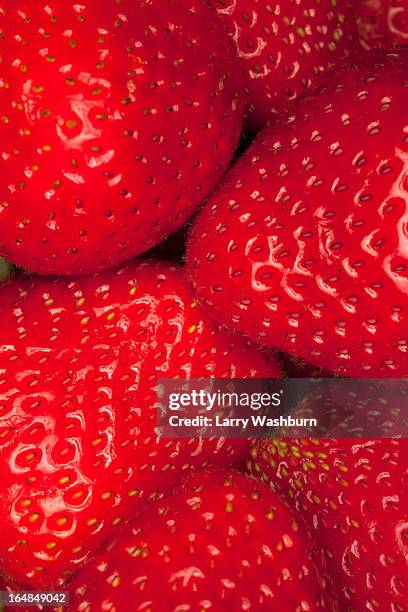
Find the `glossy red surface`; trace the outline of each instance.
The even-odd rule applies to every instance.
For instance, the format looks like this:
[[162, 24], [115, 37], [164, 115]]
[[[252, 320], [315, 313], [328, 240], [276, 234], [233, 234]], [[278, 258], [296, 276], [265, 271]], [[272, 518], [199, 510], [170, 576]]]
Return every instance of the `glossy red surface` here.
[[156, 262], [146, 262], [84, 278], [60, 280], [17, 279], [0, 288], [0, 309], [2, 324], [0, 335], [0, 555], [2, 571], [33, 587], [52, 586], [78, 569], [108, 536], [132, 517], [151, 499], [159, 496], [181, 478], [189, 468], [213, 464], [226, 465], [243, 460], [248, 452], [249, 440], [158, 440], [154, 429], [156, 422], [156, 377], [224, 377], [279, 376], [278, 366], [237, 338], [219, 331], [198, 305], [184, 283], [181, 272], [169, 265]]
[[315, 96], [298, 105], [297, 114], [263, 132], [230, 172], [198, 218], [190, 236], [188, 267], [199, 297], [212, 315], [231, 328], [240, 330], [259, 343], [282, 349], [322, 368], [356, 376], [406, 376], [408, 372], [407, 300], [408, 290], [408, 126], [406, 112], [408, 105], [408, 57], [389, 56], [377, 64], [375, 56], [370, 57], [369, 64], [350, 69], [333, 80]]
[[253, 447], [250, 471], [284, 497], [293, 509], [300, 513], [314, 531], [316, 544], [322, 551], [330, 574], [341, 591], [340, 610], [404, 610], [408, 602], [407, 595], [408, 569], [407, 560], [408, 510], [408, 463], [407, 440], [324, 440], [262, 441]]
[[233, 154], [241, 130], [242, 104], [237, 97], [234, 52], [216, 15], [199, 0], [157, 0], [153, 3], [127, 0], [87, 0], [81, 3], [27, 0], [0, 3], [0, 114], [0, 253], [12, 261], [36, 272], [58, 274], [91, 272], [113, 266], [149, 249], [184, 223], [224, 172]]
[[354, 9], [357, 14], [357, 26], [361, 44], [366, 48], [384, 48], [388, 49], [394, 46], [408, 45], [408, 0], [359, 0], [354, 4]]
[[344, 56], [350, 54], [356, 46], [356, 33], [355, 20], [351, 13], [351, 3], [347, 0], [288, 0], [272, 3], [267, 0], [209, 0], [217, 10], [227, 28], [234, 43], [244, 77], [244, 83], [247, 105], [248, 127], [251, 132], [257, 132], [290, 102], [302, 95], [326, 72], [343, 61]]
[[310, 542], [297, 518], [289, 512], [281, 500], [266, 487], [238, 473], [222, 471], [218, 473], [199, 474], [174, 496], [154, 505], [143, 523], [134, 523], [133, 531], [116, 540], [109, 551], [96, 557], [71, 585], [72, 610], [125, 610], [130, 600], [135, 610], [277, 610], [284, 612], [303, 610], [331, 609], [330, 600], [335, 598], [335, 592], [324, 592], [324, 583], [320, 583], [310, 553]]

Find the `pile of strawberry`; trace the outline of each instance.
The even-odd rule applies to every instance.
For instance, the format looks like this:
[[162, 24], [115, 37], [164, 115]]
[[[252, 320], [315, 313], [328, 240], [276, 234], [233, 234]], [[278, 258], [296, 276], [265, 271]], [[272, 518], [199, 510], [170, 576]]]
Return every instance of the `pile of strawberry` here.
[[408, 611], [408, 451], [405, 439], [282, 440], [158, 439], [156, 432], [156, 378], [231, 378], [297, 376], [323, 371], [342, 376], [397, 378], [408, 376], [408, 47], [408, 0], [188, 0], [85, 0], [80, 4], [59, 0], [0, 0], [0, 255], [15, 266], [0, 289], [0, 588], [12, 590], [70, 590], [70, 610], [141, 611], [271, 610], [278, 612]]

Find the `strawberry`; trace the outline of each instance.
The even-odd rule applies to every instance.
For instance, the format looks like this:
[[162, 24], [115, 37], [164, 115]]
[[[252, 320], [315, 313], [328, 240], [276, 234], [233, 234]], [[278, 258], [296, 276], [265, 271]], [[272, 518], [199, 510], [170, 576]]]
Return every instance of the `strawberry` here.
[[205, 315], [184, 283], [182, 273], [169, 265], [158, 262], [143, 262], [93, 276], [58, 280], [17, 278], [0, 288], [1, 337], [0, 376], [0, 556], [3, 572], [34, 587], [50, 587], [61, 582], [81, 566], [112, 530], [137, 513], [149, 499], [156, 497], [177, 481], [188, 468], [212, 464], [226, 465], [244, 460], [249, 448], [249, 440], [156, 440], [156, 377], [180, 378], [278, 376], [278, 367], [239, 339], [222, 333]]
[[284, 612], [310, 611], [324, 608], [323, 585], [319, 584], [316, 568], [310, 557], [310, 542], [298, 521], [268, 488], [238, 473], [222, 471], [217, 473], [199, 473], [172, 497], [154, 505], [145, 521], [136, 522], [131, 530], [117, 539], [108, 550], [97, 556], [78, 576], [70, 587], [72, 609], [84, 612], [91, 610], [124, 610], [130, 600], [134, 610], [241, 610], [278, 610]]
[[235, 44], [236, 50], [243, 76], [247, 103], [248, 127], [251, 132], [258, 131], [289, 103], [306, 92], [316, 80], [353, 51], [356, 44], [355, 21], [346, 15], [350, 11], [349, 0], [292, 0], [279, 4], [272, 4], [267, 0], [209, 0], [217, 10]]
[[296, 112], [262, 133], [230, 172], [198, 218], [189, 237], [188, 269], [199, 296], [211, 314], [226, 325], [243, 332], [257, 342], [284, 350], [322, 368], [353, 376], [404, 376], [408, 375], [407, 298], [407, 271], [408, 237], [407, 212], [408, 190], [408, 56], [390, 54], [382, 59], [370, 55], [370, 64], [361, 63], [348, 69], [319, 90], [316, 95], [300, 103]]
[[364, 48], [387, 48], [404, 45], [408, 44], [408, 0], [358, 0], [355, 4], [354, 9], [357, 15], [357, 28], [361, 43]]
[[183, 224], [226, 169], [239, 137], [242, 117], [242, 105], [237, 95], [234, 51], [220, 21], [201, 0], [87, 0], [81, 3], [31, 0], [0, 1], [0, 115], [1, 157], [0, 254], [35, 272], [63, 274], [93, 272], [127, 260], [153, 246]]
[[[312, 385], [308, 384], [302, 390], [300, 385], [295, 385], [297, 393], [291, 395], [292, 407], [290, 413], [293, 418], [305, 418], [316, 417], [318, 422], [318, 435], [322, 437], [343, 438], [351, 437], [366, 438], [382, 438], [407, 437], [408, 431], [408, 414], [406, 409], [408, 397], [408, 385], [400, 379], [334, 379], [329, 382], [325, 379], [316, 381]], [[300, 426], [299, 433], [293, 428], [288, 432], [290, 436], [305, 436], [305, 429]], [[311, 428], [312, 436], [316, 438], [316, 429]]]
[[267, 440], [254, 445], [249, 466], [250, 470], [282, 495], [308, 522], [315, 531], [315, 539], [326, 557], [328, 568], [341, 590], [340, 610], [362, 610], [388, 610], [393, 612], [405, 610], [407, 605], [408, 560], [408, 501], [407, 440], [378, 439], [369, 441], [321, 439], [317, 440]]

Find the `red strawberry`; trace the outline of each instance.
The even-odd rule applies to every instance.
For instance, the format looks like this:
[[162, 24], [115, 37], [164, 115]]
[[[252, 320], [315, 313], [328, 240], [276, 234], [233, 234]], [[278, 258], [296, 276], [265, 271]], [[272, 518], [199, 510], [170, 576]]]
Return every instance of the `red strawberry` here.
[[291, 101], [304, 93], [316, 80], [322, 74], [329, 70], [355, 47], [355, 21], [347, 15], [350, 9], [348, 0], [291, 0], [281, 3], [272, 4], [267, 0], [210, 0], [223, 20], [235, 44], [240, 65], [244, 75], [245, 92], [247, 97], [249, 130], [253, 132], [258, 131]]
[[226, 169], [239, 137], [242, 113], [241, 101], [237, 100], [234, 51], [217, 17], [199, 0], [157, 0], [153, 3], [140, 0], [86, 0], [82, 3], [29, 0], [0, 1], [0, 110], [1, 159], [0, 252], [14, 262], [40, 273], [82, 273], [110, 267], [150, 248], [183, 224]]
[[361, 44], [366, 48], [389, 48], [395, 46], [404, 45], [408, 44], [408, 0], [358, 0], [353, 8], [357, 14], [357, 27]]
[[230, 327], [244, 332], [255, 341], [284, 350], [322, 368], [352, 375], [404, 376], [408, 374], [407, 298], [408, 219], [408, 58], [389, 55], [380, 62], [370, 56], [370, 64], [349, 69], [310, 99], [299, 104], [297, 115], [263, 132], [229, 174], [196, 221], [190, 238], [188, 266], [200, 299], [207, 305], [211, 314]]
[[328, 567], [342, 592], [341, 610], [372, 611], [381, 610], [395, 612], [405, 610], [408, 603], [407, 591], [408, 581], [408, 485], [407, 440], [393, 440], [387, 439], [366, 441], [321, 439], [317, 440], [264, 441], [254, 445], [250, 469], [283, 495], [304, 517], [315, 531], [316, 541], [326, 556]]
[[[408, 385], [399, 379], [360, 379], [349, 379], [317, 380], [312, 384], [306, 384], [302, 392], [301, 385], [296, 385], [296, 394], [291, 396], [293, 408], [289, 411], [293, 418], [304, 418], [317, 417], [318, 423], [318, 435], [312, 426], [309, 431], [315, 436], [338, 438], [356, 437], [363, 438], [382, 438], [407, 437], [408, 431], [408, 414], [406, 409], [408, 398]], [[291, 428], [289, 435], [293, 437], [306, 435], [304, 427], [300, 426], [298, 430]]]
[[5, 572], [33, 586], [51, 586], [77, 569], [101, 543], [110, 531], [136, 513], [146, 502], [179, 480], [186, 469], [213, 463], [224, 465], [244, 460], [249, 448], [249, 440], [157, 440], [154, 428], [156, 423], [155, 386], [157, 377], [228, 377], [277, 376], [278, 369], [274, 362], [268, 364], [259, 352], [249, 348], [241, 340], [223, 334], [205, 315], [184, 284], [181, 272], [170, 266], [155, 262], [144, 262], [85, 278], [61, 280], [35, 279], [14, 280], [0, 289], [0, 315], [2, 319], [0, 363], [0, 533], [0, 557]]
[[84, 612], [91, 610], [125, 610], [130, 600], [134, 610], [170, 610], [180, 612], [184, 610], [278, 610], [282, 612], [303, 612], [321, 609], [329, 610], [328, 600], [323, 601], [323, 585], [319, 583], [314, 565], [310, 558], [310, 542], [298, 522], [281, 501], [265, 487], [238, 473], [223, 472], [198, 474], [174, 496], [153, 506], [146, 521], [137, 523], [131, 533], [118, 538], [107, 551], [96, 557], [78, 576], [70, 588], [72, 609]]

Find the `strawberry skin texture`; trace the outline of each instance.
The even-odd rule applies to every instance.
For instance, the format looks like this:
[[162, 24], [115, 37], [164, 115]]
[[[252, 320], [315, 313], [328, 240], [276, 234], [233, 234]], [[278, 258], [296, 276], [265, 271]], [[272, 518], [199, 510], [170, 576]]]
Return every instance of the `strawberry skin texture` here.
[[238, 339], [221, 332], [194, 300], [179, 270], [159, 262], [145, 262], [91, 276], [59, 280], [36, 278], [11, 281], [0, 289], [2, 325], [0, 359], [0, 461], [1, 483], [0, 555], [3, 572], [34, 587], [55, 585], [77, 569], [114, 529], [136, 514], [149, 499], [156, 497], [182, 478], [185, 470], [210, 464], [227, 465], [245, 460], [249, 450], [249, 440], [157, 440], [154, 428], [156, 424], [155, 387], [157, 377], [177, 378], [279, 376], [278, 365]]
[[404, 610], [408, 604], [407, 592], [408, 576], [407, 558], [408, 502], [407, 440], [382, 439], [366, 441], [321, 439], [315, 440], [263, 441], [253, 447], [248, 469], [286, 498], [293, 508], [297, 510], [315, 530], [316, 541], [326, 556], [328, 569], [341, 589], [340, 609], [345, 611], [386, 610], [394, 612]]
[[236, 51], [242, 72], [247, 105], [248, 130], [253, 133], [257, 132], [288, 104], [306, 92], [320, 76], [330, 70], [356, 47], [355, 21], [346, 14], [351, 10], [347, 0], [340, 0], [335, 3], [330, 0], [290, 0], [280, 3], [272, 4], [266, 0], [209, 0], [217, 10], [235, 44]]
[[307, 535], [280, 499], [263, 485], [239, 473], [223, 471], [214, 473], [198, 473], [173, 496], [153, 506], [144, 522], [136, 523], [131, 531], [115, 541], [108, 550], [91, 561], [70, 586], [72, 609], [84, 612], [91, 610], [124, 610], [131, 599], [134, 610], [220, 610], [229, 607], [234, 610], [279, 610], [283, 612], [308, 611], [319, 609], [323, 606], [323, 585], [319, 583], [316, 568], [310, 558], [310, 542]]
[[16, 263], [33, 271], [48, 274], [78, 274], [98, 271], [130, 259], [155, 245], [184, 223], [225, 171], [235, 149], [241, 129], [243, 105], [237, 97], [239, 79], [236, 75], [234, 50], [217, 16], [199, 0], [158, 0], [153, 3], [136, 0], [86, 0], [81, 3], [32, 1], [0, 2], [0, 56], [0, 115], [1, 157], [0, 253]]
[[[330, 383], [329, 392], [322, 392], [322, 387], [318, 384], [315, 390], [303, 395], [299, 394], [297, 407], [291, 411], [291, 415], [296, 418], [307, 418], [318, 414], [319, 435], [332, 438], [341, 437], [384, 438], [407, 437], [408, 427], [408, 414], [406, 409], [408, 398], [408, 387], [398, 379], [390, 378], [381, 380], [379, 385], [376, 379], [360, 379], [352, 381], [350, 385], [344, 383], [344, 379], [334, 379]], [[327, 378], [327, 374], [323, 372], [319, 375]], [[313, 373], [309, 376], [317, 377], [318, 373]], [[295, 436], [293, 430], [290, 435]], [[296, 435], [305, 435], [304, 432]]]
[[321, 368], [353, 376], [407, 376], [407, 287], [408, 117], [407, 56], [387, 56], [380, 62], [374, 54], [369, 65], [361, 64], [344, 72], [308, 100], [299, 103], [297, 113], [263, 132], [224, 180], [195, 223], [189, 239], [188, 269], [199, 296], [211, 314], [226, 325], [240, 330], [257, 342], [283, 350]]
[[388, 48], [408, 45], [408, 0], [358, 0], [353, 7], [357, 17], [357, 28], [361, 43], [364, 48]]

